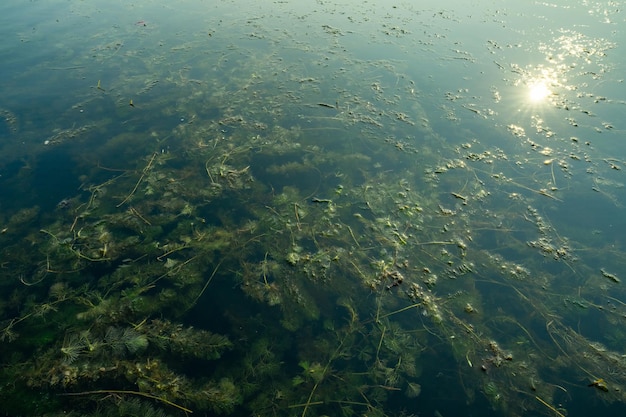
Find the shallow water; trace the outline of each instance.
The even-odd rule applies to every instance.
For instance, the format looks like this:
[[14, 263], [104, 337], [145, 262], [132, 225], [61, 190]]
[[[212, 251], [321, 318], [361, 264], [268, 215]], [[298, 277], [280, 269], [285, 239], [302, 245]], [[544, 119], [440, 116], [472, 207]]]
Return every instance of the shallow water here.
[[626, 295], [623, 291], [626, 165], [623, 117], [625, 102], [622, 2], [460, 2], [377, 2], [272, 1], [84, 2], [44, 0], [3, 6], [0, 79], [0, 286], [1, 410], [14, 415], [218, 414], [271, 416], [376, 415], [577, 415], [617, 414], [626, 401], [626, 364], [623, 355]]

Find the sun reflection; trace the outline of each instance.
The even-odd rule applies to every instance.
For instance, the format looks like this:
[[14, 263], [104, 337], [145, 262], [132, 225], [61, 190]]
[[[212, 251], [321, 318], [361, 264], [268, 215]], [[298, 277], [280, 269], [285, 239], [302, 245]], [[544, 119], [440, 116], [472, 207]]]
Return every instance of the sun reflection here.
[[520, 92], [521, 94], [522, 108], [527, 109], [545, 108], [547, 106], [555, 105], [558, 100], [558, 91], [566, 82], [564, 73], [559, 67], [553, 68], [545, 66], [541, 66], [524, 72], [517, 85], [521, 88]]
[[552, 93], [550, 89], [545, 80], [540, 80], [533, 83], [528, 86], [529, 90], [528, 92], [528, 96], [531, 102], [536, 103], [540, 102], [549, 97]]

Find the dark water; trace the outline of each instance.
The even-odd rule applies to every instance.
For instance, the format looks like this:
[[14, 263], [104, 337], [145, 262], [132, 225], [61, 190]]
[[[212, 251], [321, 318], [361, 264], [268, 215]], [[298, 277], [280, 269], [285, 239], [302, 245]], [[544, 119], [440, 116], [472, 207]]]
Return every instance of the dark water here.
[[624, 4], [620, 2], [385, 2], [269, 1], [87, 2], [50, 0], [0, 6], [4, 20], [0, 45], [0, 359], [0, 410], [9, 415], [84, 415], [383, 416], [554, 416], [623, 415], [626, 396], [624, 258], [626, 146], [624, 142]]

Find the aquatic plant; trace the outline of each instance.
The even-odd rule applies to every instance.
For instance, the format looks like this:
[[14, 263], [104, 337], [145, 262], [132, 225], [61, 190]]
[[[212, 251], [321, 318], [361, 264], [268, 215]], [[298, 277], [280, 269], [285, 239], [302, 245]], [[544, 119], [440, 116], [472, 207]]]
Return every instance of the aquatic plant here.
[[[35, 126], [28, 133], [69, 154], [79, 185], [62, 198], [69, 203], [49, 210], [35, 202], [0, 212], [1, 294], [0, 319], [3, 395], [46, 394], [79, 409], [82, 416], [121, 413], [148, 415], [203, 413], [268, 416], [359, 415], [378, 416], [405, 415], [439, 397], [458, 398], [462, 405], [487, 402], [499, 415], [565, 414], [558, 404], [568, 405], [585, 396], [600, 405], [625, 403], [626, 367], [621, 352], [626, 305], [619, 271], [625, 267], [619, 241], [559, 221], [559, 210], [586, 195], [579, 190], [593, 188], [606, 207], [622, 204], [619, 173], [626, 163], [576, 140], [548, 137], [545, 126], [535, 118], [533, 135], [511, 121], [496, 118], [476, 94], [468, 104], [465, 90], [424, 97], [405, 62], [359, 59], [345, 47], [342, 27], [304, 31], [323, 40], [321, 49], [293, 36], [294, 31], [269, 31], [260, 18], [228, 26], [245, 41], [264, 43], [252, 53], [237, 43], [212, 40], [211, 60], [190, 52], [207, 41], [201, 38], [150, 57], [136, 55], [106, 31], [87, 44], [99, 65], [113, 64], [119, 77], [91, 82], [91, 91], [80, 96], [72, 110], [87, 108], [101, 122], [75, 124], [66, 114], [58, 118], [68, 126], [51, 132]], [[26, 171], [40, 172], [37, 163], [46, 151], [34, 148], [13, 180], [29, 190]], [[11, 131], [18, 129], [17, 112], [0, 111]], [[467, 65], [470, 58], [456, 47], [442, 48]], [[385, 36], [406, 36], [404, 30], [385, 25]], [[141, 52], [150, 37], [133, 36]], [[146, 66], [135, 75], [129, 57]], [[10, 414], [33, 414], [17, 407]], [[477, 130], [476, 119], [490, 124]], [[527, 71], [511, 66], [514, 75]]]
[[68, 365], [77, 360], [79, 356], [85, 350], [86, 346], [83, 342], [82, 338], [77, 334], [70, 334], [66, 339], [63, 344], [61, 348], [61, 352], [64, 356], [64, 363], [68, 364]]

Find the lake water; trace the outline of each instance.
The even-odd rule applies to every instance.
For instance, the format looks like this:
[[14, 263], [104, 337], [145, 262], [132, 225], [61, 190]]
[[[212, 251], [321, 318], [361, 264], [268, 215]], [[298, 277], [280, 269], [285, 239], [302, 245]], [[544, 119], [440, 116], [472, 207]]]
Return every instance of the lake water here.
[[626, 410], [626, 192], [624, 2], [574, 1], [268, 1], [41, 1], [3, 3], [0, 52], [0, 410], [9, 415], [72, 415], [379, 416], [619, 416]]

